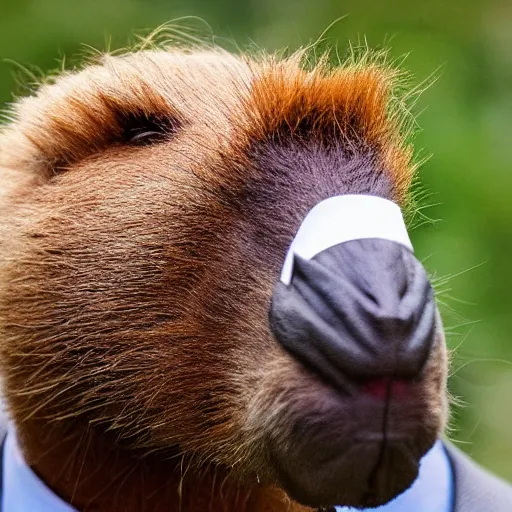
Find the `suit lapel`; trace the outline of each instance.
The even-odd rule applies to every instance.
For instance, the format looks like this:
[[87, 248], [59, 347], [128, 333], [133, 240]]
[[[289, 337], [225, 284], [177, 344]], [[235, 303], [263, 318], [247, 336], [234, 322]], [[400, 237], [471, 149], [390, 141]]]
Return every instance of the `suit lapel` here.
[[480, 467], [466, 455], [450, 443], [445, 443], [445, 447], [453, 469], [455, 495], [454, 498], [454, 512], [512, 512], [512, 486], [499, 479]]

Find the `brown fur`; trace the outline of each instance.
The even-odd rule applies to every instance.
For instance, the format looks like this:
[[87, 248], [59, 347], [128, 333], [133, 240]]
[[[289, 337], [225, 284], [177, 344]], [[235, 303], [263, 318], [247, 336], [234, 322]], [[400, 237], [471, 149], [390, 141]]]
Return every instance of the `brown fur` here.
[[[400, 131], [400, 121], [392, 109], [394, 72], [372, 63], [329, 70], [324, 64], [305, 72], [299, 54], [288, 59], [236, 57], [218, 50], [159, 50], [105, 58], [101, 63], [64, 76], [14, 105], [13, 120], [0, 134], [1, 213], [0, 320], [2, 371], [9, 414], [16, 426], [26, 459], [46, 482], [81, 511], [302, 511], [308, 509], [289, 499], [283, 491], [268, 445], [287, 444], [290, 429], [301, 416], [332, 415], [338, 400], [333, 391], [284, 352], [272, 338], [267, 324], [268, 304], [287, 247], [307, 209], [323, 198], [348, 191], [377, 193], [405, 204], [412, 176], [411, 152]], [[422, 381], [416, 384], [408, 404], [397, 404], [395, 423], [406, 411], [422, 450], [443, 427], [446, 413], [444, 344], [441, 337]], [[132, 117], [165, 119], [170, 129], [166, 139], [150, 145], [135, 145], [124, 139], [125, 122]], [[352, 408], [340, 413], [340, 432], [350, 433], [345, 414], [352, 418], [351, 430], [369, 422], [381, 405], [371, 404], [355, 417]]]

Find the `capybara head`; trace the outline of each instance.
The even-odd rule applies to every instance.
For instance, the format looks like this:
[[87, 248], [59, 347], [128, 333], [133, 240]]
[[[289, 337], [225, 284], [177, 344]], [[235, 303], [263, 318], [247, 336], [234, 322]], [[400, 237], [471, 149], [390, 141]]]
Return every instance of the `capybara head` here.
[[[235, 56], [218, 49], [165, 49], [107, 56], [79, 71], [67, 72], [15, 104], [0, 137], [0, 165], [2, 198], [0, 289], [1, 368], [8, 409], [27, 459], [36, 465], [47, 436], [56, 429], [67, 434], [93, 432], [123, 452], [162, 458], [171, 469], [186, 456], [189, 474], [217, 466], [242, 484], [282, 488], [292, 501], [311, 507], [336, 505], [374, 506], [387, 502], [410, 485], [417, 476], [419, 461], [441, 433], [446, 417], [446, 351], [442, 329], [427, 276], [409, 248], [390, 240], [368, 237], [334, 245], [309, 259], [293, 255], [293, 272], [286, 283], [280, 278], [287, 251], [308, 213], [322, 201], [341, 196], [373, 196], [409, 209], [409, 189], [414, 171], [395, 71], [368, 58], [338, 66], [303, 66], [304, 57]], [[337, 220], [340, 226], [358, 223], [360, 212]]]

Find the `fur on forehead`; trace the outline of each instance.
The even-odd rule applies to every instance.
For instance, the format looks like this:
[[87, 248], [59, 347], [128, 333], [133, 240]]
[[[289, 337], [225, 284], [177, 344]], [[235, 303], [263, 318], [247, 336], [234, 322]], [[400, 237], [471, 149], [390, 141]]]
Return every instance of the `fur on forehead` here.
[[306, 137], [328, 145], [336, 141], [360, 151], [369, 150], [375, 154], [395, 185], [398, 201], [404, 204], [414, 172], [411, 146], [407, 144], [404, 129], [406, 116], [396, 93], [399, 74], [395, 69], [379, 63], [366, 56], [332, 68], [321, 58], [317, 64], [306, 69], [307, 52], [300, 51], [287, 58], [267, 55], [233, 55], [220, 49], [166, 49], [141, 51], [119, 56], [107, 55], [80, 71], [63, 73], [50, 84], [41, 86], [35, 95], [21, 99], [13, 105], [10, 114], [12, 122], [0, 131], [0, 169], [8, 177], [4, 192], [17, 183], [44, 182], [60, 168], [64, 168], [115, 143], [122, 132], [124, 119], [131, 115], [169, 119], [181, 125], [198, 121], [216, 133], [226, 134], [227, 150], [243, 153], [244, 147], [257, 141], [276, 140], [285, 141], [287, 137]]

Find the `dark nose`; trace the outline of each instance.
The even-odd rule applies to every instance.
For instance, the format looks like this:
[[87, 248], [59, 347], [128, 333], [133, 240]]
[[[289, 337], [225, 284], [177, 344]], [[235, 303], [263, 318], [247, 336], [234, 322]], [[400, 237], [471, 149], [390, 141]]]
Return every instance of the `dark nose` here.
[[292, 278], [289, 287], [279, 281], [275, 286], [270, 312], [270, 325], [275, 337], [283, 347], [308, 367], [336, 384], [346, 383], [346, 377], [365, 380], [377, 378], [389, 378], [412, 379], [420, 373], [430, 353], [434, 338], [436, 309], [433, 291], [423, 267], [409, 249], [395, 242], [381, 239], [363, 239], [346, 242], [327, 249], [308, 261], [295, 255]]

